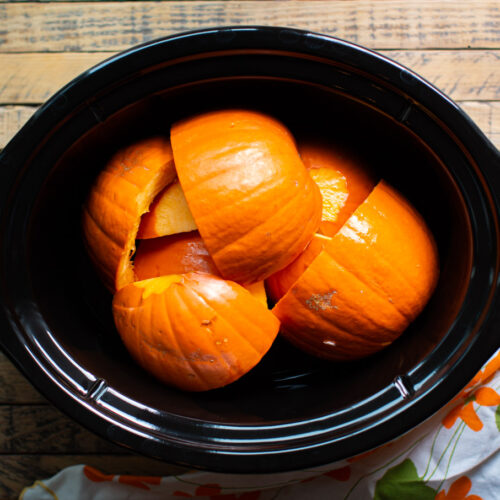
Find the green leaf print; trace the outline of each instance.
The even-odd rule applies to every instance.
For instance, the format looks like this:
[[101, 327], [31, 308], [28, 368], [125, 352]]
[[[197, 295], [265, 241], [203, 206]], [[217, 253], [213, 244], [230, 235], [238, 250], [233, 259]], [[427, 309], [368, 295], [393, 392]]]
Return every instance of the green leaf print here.
[[497, 428], [500, 432], [500, 405], [499, 405], [496, 410], [495, 415], [495, 419]]
[[401, 463], [387, 470], [383, 477], [377, 481], [375, 491], [374, 500], [434, 500], [437, 493], [435, 490], [425, 484], [423, 480], [419, 477], [415, 466], [410, 459], [406, 459]]

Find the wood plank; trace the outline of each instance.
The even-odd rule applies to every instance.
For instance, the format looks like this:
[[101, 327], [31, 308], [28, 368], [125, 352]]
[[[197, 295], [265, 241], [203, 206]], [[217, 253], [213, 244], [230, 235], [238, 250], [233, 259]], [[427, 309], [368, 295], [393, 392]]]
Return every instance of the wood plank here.
[[12, 3], [0, 4], [0, 21], [7, 29], [0, 31], [0, 52], [53, 51], [116, 51], [159, 37], [194, 29], [225, 25], [278, 25], [306, 29], [335, 36], [373, 48], [415, 49], [432, 48], [500, 48], [500, 7], [497, 0], [480, 1], [468, 0], [460, 2], [454, 0], [409, 2], [402, 0], [348, 0], [341, 2], [308, 1], [292, 0], [286, 2], [234, 1], [194, 1], [147, 2], [55, 3]]
[[500, 100], [500, 51], [484, 50], [469, 50], [401, 51], [382, 51], [382, 54], [404, 65], [426, 79], [454, 100], [472, 100], [476, 101], [487, 100]]
[[[0, 404], [17, 404], [46, 403], [46, 399], [37, 391], [33, 387], [4, 354], [0, 352]], [[2, 133], [4, 123], [2, 120], [3, 112], [3, 108], [0, 108], [0, 149], [2, 146], [2, 137], [5, 137]], [[15, 120], [10, 120], [10, 125], [15, 127], [17, 131], [21, 122]], [[22, 120], [23, 111], [18, 113], [14, 110], [14, 114], [19, 114]], [[9, 127], [9, 135], [12, 135], [12, 129]]]
[[123, 448], [119, 447], [87, 430], [51, 405], [0, 405], [0, 454], [21, 453], [47, 454], [58, 453], [68, 454], [77, 453], [104, 453], [123, 454], [127, 453]]
[[44, 102], [54, 93], [78, 75], [111, 55], [107, 53], [60, 53], [54, 54], [32, 53], [24, 54], [0, 54], [0, 103], [5, 104], [21, 103], [26, 104], [40, 104]]
[[62, 469], [73, 465], [84, 464], [91, 466], [108, 474], [129, 474], [155, 476], [179, 475], [189, 469], [168, 464], [136, 455], [127, 455], [119, 456], [102, 454], [100, 455], [6, 455], [0, 456], [0, 499], [5, 500], [12, 500], [17, 499], [22, 489], [32, 484], [35, 480], [51, 477]]
[[[483, 50], [479, 51], [461, 50], [445, 50], [399, 51], [381, 51], [382, 54], [410, 68], [431, 82], [452, 98], [456, 100], [500, 100], [500, 50]], [[99, 52], [97, 53], [46, 53], [0, 54], [0, 65], [2, 76], [0, 83], [0, 104], [40, 104], [78, 75], [112, 54]]]
[[500, 102], [464, 102], [459, 103], [461, 107], [472, 119], [499, 150], [500, 150]]

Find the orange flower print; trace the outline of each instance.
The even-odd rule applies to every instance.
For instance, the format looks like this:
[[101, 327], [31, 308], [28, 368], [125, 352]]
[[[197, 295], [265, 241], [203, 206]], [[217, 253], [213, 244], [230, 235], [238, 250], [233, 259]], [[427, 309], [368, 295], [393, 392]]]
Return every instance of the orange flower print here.
[[457, 406], [450, 411], [443, 420], [444, 427], [448, 429], [452, 427], [458, 418], [461, 418], [466, 425], [472, 430], [476, 432], [480, 431], [483, 427], [483, 424], [477, 415], [473, 405], [474, 402], [482, 406], [496, 406], [500, 404], [500, 395], [493, 389], [489, 387], [480, 387], [473, 396], [469, 396], [465, 401], [465, 402]]
[[476, 391], [475, 396], [475, 400], [479, 405], [486, 406], [496, 406], [500, 404], [500, 396], [495, 390], [490, 387], [481, 387]]
[[123, 484], [127, 484], [139, 488], [149, 490], [148, 484], [157, 485], [161, 483], [161, 477], [145, 476], [141, 476], [123, 475], [118, 477], [118, 481]]
[[482, 498], [477, 495], [467, 495], [471, 488], [472, 484], [470, 478], [463, 476], [456, 480], [450, 487], [448, 493], [443, 490], [440, 491], [435, 498], [435, 500], [482, 500]]
[[443, 420], [444, 427], [448, 429], [452, 427], [455, 423], [458, 418], [461, 418], [468, 427], [472, 430], [476, 432], [482, 429], [483, 425], [476, 412], [473, 406], [473, 401], [470, 401], [465, 404], [460, 405], [451, 410], [448, 414]]
[[97, 482], [112, 481], [114, 477], [114, 475], [108, 475], [101, 472], [100, 471], [89, 466], [84, 466], [83, 470], [84, 474], [87, 478], [88, 479], [93, 482]]
[[461, 392], [453, 399], [454, 401], [468, 397], [470, 394], [479, 383], [483, 383], [487, 381], [496, 371], [500, 369], [500, 350], [486, 365], [483, 370], [480, 370]]
[[[161, 477], [144, 476], [122, 475], [124, 476], [118, 476], [118, 482], [139, 488], [149, 490], [148, 484], [160, 484]], [[84, 466], [83, 472], [89, 481], [98, 482], [102, 482], [107, 481], [112, 482], [115, 476], [102, 473], [102, 472], [89, 466]]]

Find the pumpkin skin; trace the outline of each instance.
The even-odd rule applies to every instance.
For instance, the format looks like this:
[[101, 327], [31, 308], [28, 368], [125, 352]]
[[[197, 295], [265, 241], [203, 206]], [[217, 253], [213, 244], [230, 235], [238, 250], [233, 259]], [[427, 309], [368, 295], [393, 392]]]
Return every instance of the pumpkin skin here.
[[156, 195], [175, 178], [176, 173], [170, 143], [166, 138], [154, 137], [136, 143], [116, 153], [99, 175], [83, 208], [82, 221], [84, 242], [89, 255], [106, 287], [113, 292], [136, 280], [130, 258], [135, 250], [135, 240], [142, 214], [146, 212]]
[[[134, 270], [138, 280], [143, 280], [170, 274], [181, 274], [191, 272], [201, 272], [220, 277], [220, 273], [216, 267], [198, 231], [193, 231], [188, 233], [184, 233], [142, 241], [137, 250], [134, 262]], [[243, 286], [267, 306], [267, 298], [263, 280]]]
[[306, 248], [293, 262], [283, 269], [270, 276], [265, 282], [267, 290], [272, 301], [276, 302], [283, 297], [319, 254], [322, 250], [325, 243], [331, 240], [329, 237], [316, 233]]
[[291, 264], [270, 276], [266, 281], [266, 287], [271, 298], [275, 303], [285, 294], [320, 252], [327, 238], [334, 236], [357, 208], [366, 198], [376, 185], [375, 175], [359, 161], [352, 158], [352, 154], [346, 154], [337, 146], [332, 145], [323, 140], [302, 139], [298, 146], [299, 153], [312, 178], [318, 186], [322, 195], [322, 218], [319, 231], [306, 248]]
[[118, 291], [113, 298], [113, 313], [116, 326], [127, 349], [141, 366], [166, 384], [188, 391], [204, 391], [222, 387], [240, 378], [258, 363], [271, 346], [279, 330], [279, 321], [268, 309], [240, 285], [204, 273], [188, 273], [181, 275], [164, 276], [130, 284]]
[[334, 236], [356, 209], [366, 198], [376, 185], [377, 179], [370, 169], [357, 160], [352, 158], [352, 154], [346, 154], [337, 146], [333, 146], [325, 141], [311, 140], [300, 140], [298, 147], [301, 158], [313, 179], [321, 191], [323, 202], [322, 219], [319, 230], [323, 235]]
[[178, 177], [197, 227], [217, 267], [224, 278], [243, 283], [250, 283], [262, 280], [290, 263], [306, 246], [319, 226], [321, 215], [321, 194], [302, 163], [293, 137], [285, 126], [273, 118], [258, 112], [242, 110], [227, 110], [207, 113], [175, 123], [171, 130], [171, 140]]
[[429, 299], [437, 283], [439, 273], [437, 249], [432, 236], [423, 219], [409, 203], [393, 188], [382, 180], [342, 228], [324, 247], [322, 251], [272, 310], [282, 323], [284, 336], [301, 349], [316, 356], [332, 360], [349, 360], [371, 355], [394, 341], [420, 313]]

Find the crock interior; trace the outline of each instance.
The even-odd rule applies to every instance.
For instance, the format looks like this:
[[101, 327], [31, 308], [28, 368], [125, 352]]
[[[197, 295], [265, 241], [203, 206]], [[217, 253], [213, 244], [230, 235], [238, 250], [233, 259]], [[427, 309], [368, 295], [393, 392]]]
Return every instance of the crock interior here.
[[[107, 385], [141, 406], [186, 417], [230, 424], [272, 423], [306, 419], [343, 410], [379, 392], [418, 365], [448, 333], [463, 300], [471, 269], [471, 233], [467, 210], [457, 187], [436, 155], [407, 128], [367, 103], [347, 96], [345, 92], [285, 79], [239, 77], [209, 80], [154, 93], [122, 109], [95, 126], [81, 139], [70, 145], [46, 181], [32, 213], [30, 229], [31, 254], [30, 273], [39, 308], [58, 344], [85, 370], [106, 381]], [[111, 314], [111, 296], [100, 283], [83, 249], [80, 224], [81, 208], [95, 177], [112, 153], [125, 144], [151, 134], [168, 134], [170, 124], [180, 118], [205, 110], [223, 107], [240, 107], [261, 109], [283, 120], [297, 137], [309, 136], [325, 138], [372, 167], [378, 174], [405, 194], [426, 219], [437, 241], [441, 266], [439, 285], [425, 311], [395, 343], [379, 354], [358, 362], [332, 363], [312, 359], [279, 339], [258, 366], [239, 381], [223, 389], [199, 394], [184, 393], [162, 385], [136, 365], [124, 348], [114, 327]]]

